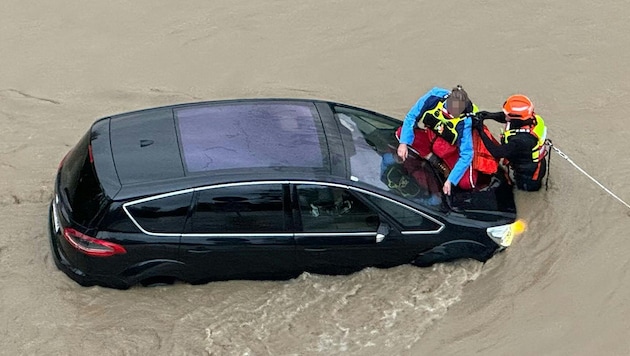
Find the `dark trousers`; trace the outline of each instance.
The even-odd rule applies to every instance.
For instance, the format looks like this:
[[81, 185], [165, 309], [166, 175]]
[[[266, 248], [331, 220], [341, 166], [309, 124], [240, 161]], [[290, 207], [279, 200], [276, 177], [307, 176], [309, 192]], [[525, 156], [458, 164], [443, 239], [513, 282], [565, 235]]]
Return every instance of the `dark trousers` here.
[[517, 189], [525, 191], [537, 191], [541, 189], [544, 177], [545, 177], [547, 169], [547, 163], [545, 159], [540, 162], [540, 167], [537, 179], [533, 180], [532, 175], [524, 175], [514, 174], [514, 179]]

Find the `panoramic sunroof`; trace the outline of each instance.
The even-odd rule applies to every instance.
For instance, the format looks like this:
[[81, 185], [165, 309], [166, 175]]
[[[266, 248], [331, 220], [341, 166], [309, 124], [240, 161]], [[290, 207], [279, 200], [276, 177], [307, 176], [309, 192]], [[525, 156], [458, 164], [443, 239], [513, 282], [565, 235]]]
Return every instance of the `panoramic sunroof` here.
[[189, 172], [195, 172], [241, 168], [276, 167], [301, 167], [320, 168], [324, 166], [321, 147], [325, 141], [315, 107], [309, 104], [280, 102], [276, 103], [249, 103], [228, 103], [179, 109], [175, 111], [180, 133], [186, 167]]

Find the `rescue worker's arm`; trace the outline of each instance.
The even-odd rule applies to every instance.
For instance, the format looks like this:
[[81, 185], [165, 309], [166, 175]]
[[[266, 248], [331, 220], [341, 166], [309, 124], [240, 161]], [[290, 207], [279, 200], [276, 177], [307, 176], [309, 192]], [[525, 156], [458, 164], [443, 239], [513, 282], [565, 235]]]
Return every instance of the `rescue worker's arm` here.
[[462, 132], [460, 132], [459, 157], [456, 163], [448, 176], [447, 181], [449, 181], [453, 184], [457, 185], [465, 173], [468, 168], [472, 163], [473, 157], [472, 128], [472, 119], [468, 117], [464, 119], [464, 126]]
[[512, 158], [519, 149], [516, 142], [511, 141], [507, 144], [496, 144], [491, 138], [487, 136], [486, 132], [479, 128], [477, 130], [486, 148], [494, 158]]
[[507, 123], [504, 112], [493, 112], [481, 111], [477, 113], [477, 117], [481, 119], [482, 120], [490, 119], [496, 121], [500, 123]]

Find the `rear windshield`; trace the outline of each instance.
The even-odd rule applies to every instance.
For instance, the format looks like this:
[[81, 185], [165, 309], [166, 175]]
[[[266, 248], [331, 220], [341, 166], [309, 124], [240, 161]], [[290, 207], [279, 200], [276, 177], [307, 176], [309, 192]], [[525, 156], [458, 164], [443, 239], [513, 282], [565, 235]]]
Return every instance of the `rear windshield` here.
[[64, 201], [71, 210], [73, 220], [77, 223], [85, 226], [89, 224], [98, 212], [99, 207], [99, 203], [103, 197], [101, 189], [95, 174], [93, 165], [90, 161], [89, 147], [90, 141], [90, 132], [87, 132], [81, 139], [73, 149], [68, 154], [64, 160], [61, 171], [60, 182], [60, 192]]
[[325, 167], [324, 154], [326, 146], [322, 126], [317, 112], [313, 104], [282, 102], [284, 103], [250, 103], [203, 106], [175, 110], [186, 167], [189, 172], [197, 172], [224, 169], [268, 167], [300, 167], [321, 168]]

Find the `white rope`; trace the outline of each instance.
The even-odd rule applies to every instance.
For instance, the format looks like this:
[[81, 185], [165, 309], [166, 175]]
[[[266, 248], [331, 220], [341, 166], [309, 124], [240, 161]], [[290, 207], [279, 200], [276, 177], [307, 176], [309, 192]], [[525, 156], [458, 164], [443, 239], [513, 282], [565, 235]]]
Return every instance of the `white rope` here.
[[630, 205], [621, 199], [611, 191], [600, 183], [587, 173], [570, 159], [568, 156], [559, 149], [552, 144], [550, 145], [553, 150], [558, 153], [558, 155], [566, 160], [582, 173], [590, 179], [605, 191], [624, 205], [628, 208], [630, 209]]

